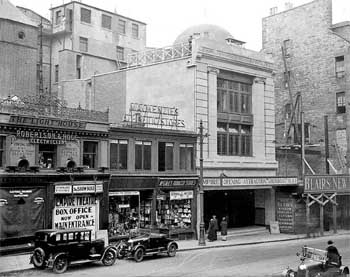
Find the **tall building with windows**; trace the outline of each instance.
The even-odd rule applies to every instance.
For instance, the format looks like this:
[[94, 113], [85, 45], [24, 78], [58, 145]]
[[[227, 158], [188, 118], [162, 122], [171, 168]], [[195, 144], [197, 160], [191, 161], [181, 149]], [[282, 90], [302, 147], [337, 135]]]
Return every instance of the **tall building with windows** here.
[[144, 50], [146, 46], [146, 24], [140, 21], [123, 16], [118, 14], [85, 4], [80, 1], [72, 1], [56, 7], [51, 8], [52, 34], [52, 48], [51, 52], [52, 76], [52, 90], [54, 95], [61, 94], [72, 94], [72, 91], [64, 91], [62, 83], [77, 79], [85, 79], [97, 74], [113, 71], [125, 67], [126, 61], [126, 56], [136, 51]]
[[[73, 86], [84, 88], [90, 81], [94, 89], [88, 94], [86, 89], [76, 93], [97, 111], [110, 106], [110, 121], [117, 124], [129, 124], [132, 128], [139, 126], [166, 129], [170, 128], [198, 133], [201, 120], [204, 128], [203, 156], [204, 160], [205, 219], [206, 225], [213, 213], [219, 217], [229, 216], [229, 227], [236, 227], [254, 225], [269, 225], [271, 220], [275, 220], [275, 196], [277, 190], [283, 190], [297, 185], [297, 178], [276, 178], [277, 163], [275, 159], [275, 134], [273, 64], [269, 57], [261, 53], [244, 48], [244, 42], [236, 39], [226, 30], [214, 25], [198, 25], [189, 28], [179, 35], [172, 46], [135, 53], [128, 55], [126, 68], [118, 71], [92, 76], [90, 80], [78, 80], [65, 84], [65, 90], [69, 91]], [[151, 169], [143, 167], [137, 171], [147, 175], [152, 174]], [[69, 95], [64, 95], [64, 99], [74, 105], [76, 100]], [[197, 173], [199, 170], [200, 147], [197, 143]], [[173, 174], [174, 170], [163, 165], [166, 174]]]
[[[350, 162], [349, 147], [349, 127], [346, 118], [349, 109], [346, 100], [349, 88], [350, 28], [349, 22], [342, 22], [335, 24], [332, 20], [332, 0], [316, 0], [301, 6], [295, 7], [266, 17], [262, 19], [263, 39], [263, 51], [272, 56], [276, 66], [276, 72], [274, 79], [276, 98], [276, 135], [277, 157], [279, 161], [278, 175], [301, 174], [300, 149], [300, 113], [302, 108], [304, 113], [306, 157], [311, 169], [306, 166], [306, 173], [311, 174], [312, 170], [317, 174], [326, 173], [325, 150], [325, 115], [328, 119], [329, 153], [330, 153], [329, 166], [331, 174], [345, 173], [346, 156]], [[299, 123], [294, 122], [287, 136], [293, 107], [296, 106], [295, 113]], [[297, 136], [296, 127], [297, 123], [299, 136]], [[288, 95], [290, 90], [292, 98]], [[281, 50], [283, 46], [284, 55]]]

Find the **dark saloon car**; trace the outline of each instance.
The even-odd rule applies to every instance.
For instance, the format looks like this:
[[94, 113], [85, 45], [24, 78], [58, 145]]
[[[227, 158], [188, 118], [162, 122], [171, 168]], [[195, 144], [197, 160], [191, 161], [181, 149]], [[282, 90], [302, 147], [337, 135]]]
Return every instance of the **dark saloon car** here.
[[29, 261], [34, 265], [35, 268], [43, 269], [47, 267], [52, 268], [55, 273], [62, 273], [66, 271], [68, 267], [68, 265], [74, 262], [91, 261], [101, 261], [104, 265], [109, 266], [114, 264], [116, 260], [117, 249], [113, 246], [109, 246], [105, 247], [105, 243], [103, 239], [92, 240], [91, 235], [92, 230], [86, 229], [73, 229], [61, 230], [48, 229], [44, 230], [40, 230], [35, 233], [34, 250]]
[[143, 234], [130, 239], [126, 242], [120, 242], [117, 248], [117, 254], [118, 258], [131, 257], [137, 262], [141, 262], [145, 255], [155, 255], [159, 254], [164, 253], [171, 257], [175, 256], [178, 248], [178, 244], [174, 240], [170, 239], [164, 234], [152, 233]]

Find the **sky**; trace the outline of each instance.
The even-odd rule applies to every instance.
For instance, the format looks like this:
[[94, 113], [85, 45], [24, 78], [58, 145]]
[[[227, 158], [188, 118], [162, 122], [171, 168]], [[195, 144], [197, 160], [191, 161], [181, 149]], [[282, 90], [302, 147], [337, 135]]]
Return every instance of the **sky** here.
[[[152, 47], [163, 47], [172, 45], [177, 36], [189, 27], [198, 24], [212, 24], [217, 25], [225, 29], [235, 38], [246, 42], [246, 48], [258, 51], [261, 49], [261, 24], [262, 18], [268, 16], [271, 7], [278, 7], [278, 12], [285, 11], [285, 2], [291, 2], [295, 7], [312, 1], [309, 0], [101, 0], [81, 0], [81, 2], [125, 16], [141, 21], [147, 24], [147, 46]], [[70, 2], [70, 0], [9, 0], [12, 4], [31, 9], [50, 20], [49, 8]], [[344, 21], [350, 21], [350, 0], [333, 0], [333, 23]]]

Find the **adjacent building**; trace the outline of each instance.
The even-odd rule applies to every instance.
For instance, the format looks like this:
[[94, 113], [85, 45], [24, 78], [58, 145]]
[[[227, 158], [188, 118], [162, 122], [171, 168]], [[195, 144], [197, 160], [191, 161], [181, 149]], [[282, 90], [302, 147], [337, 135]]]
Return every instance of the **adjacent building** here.
[[[271, 56], [275, 64], [274, 86], [275, 90], [276, 156], [279, 165], [278, 176], [296, 175], [303, 177], [301, 154], [301, 111], [304, 115], [305, 151], [305, 174], [312, 175], [316, 173], [316, 177], [308, 177], [305, 184], [308, 193], [307, 200], [312, 202], [311, 195], [319, 195], [319, 201], [324, 202], [325, 215], [324, 220], [320, 219], [320, 208], [318, 204], [311, 206], [310, 219], [312, 228], [318, 229], [322, 223], [326, 229], [331, 225], [335, 225], [332, 218], [336, 217], [339, 228], [350, 228], [350, 189], [348, 181], [343, 181], [344, 187], [340, 188], [336, 184], [339, 177], [325, 176], [325, 174], [347, 174], [349, 163], [349, 121], [347, 117], [349, 112], [348, 97], [349, 91], [350, 27], [349, 22], [332, 23], [332, 0], [316, 0], [309, 3], [277, 13], [273, 8], [272, 14], [262, 19], [262, 30], [263, 52]], [[300, 225], [294, 229], [299, 232], [305, 230], [306, 210], [305, 206], [299, 197], [289, 197], [289, 208], [294, 222]], [[326, 193], [337, 193], [336, 200], [338, 204], [334, 217], [332, 203], [326, 197]], [[297, 120], [290, 124], [294, 106], [294, 116]], [[296, 196], [300, 192], [290, 191]], [[316, 184], [328, 184], [320, 187]]]

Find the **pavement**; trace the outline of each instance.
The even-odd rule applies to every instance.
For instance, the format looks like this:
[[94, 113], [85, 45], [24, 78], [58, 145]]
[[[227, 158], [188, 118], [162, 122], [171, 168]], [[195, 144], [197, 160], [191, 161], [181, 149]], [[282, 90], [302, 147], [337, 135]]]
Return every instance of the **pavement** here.
[[[231, 247], [243, 245], [258, 244], [276, 242], [295, 240], [301, 240], [307, 238], [305, 234], [301, 234], [297, 235], [293, 234], [271, 234], [267, 231], [263, 232], [259, 231], [253, 232], [255, 231], [245, 232], [239, 233], [229, 232], [226, 241], [221, 240], [221, 236], [218, 234], [218, 240], [210, 242], [205, 239], [205, 245], [200, 246], [198, 240], [181, 240], [177, 241], [179, 247], [178, 252], [206, 249], [210, 248]], [[0, 256], [0, 275], [4, 276], [7, 273], [22, 271], [33, 269], [33, 265], [29, 263], [30, 254], [26, 253], [27, 254], [17, 254]], [[338, 230], [337, 234], [330, 232], [325, 232], [323, 237], [332, 236], [332, 239], [336, 239], [337, 236], [348, 235], [350, 234], [350, 230]], [[319, 234], [313, 234], [312, 237], [319, 237]]]

